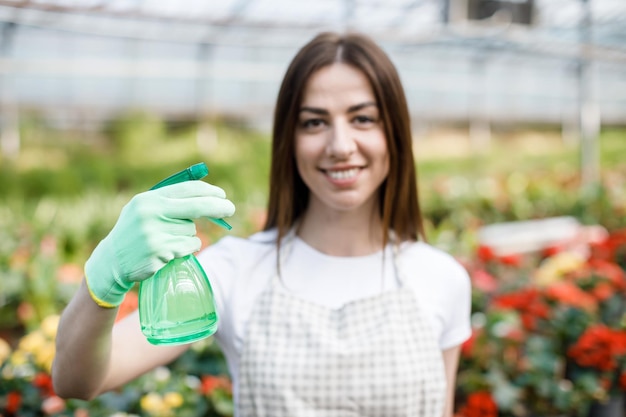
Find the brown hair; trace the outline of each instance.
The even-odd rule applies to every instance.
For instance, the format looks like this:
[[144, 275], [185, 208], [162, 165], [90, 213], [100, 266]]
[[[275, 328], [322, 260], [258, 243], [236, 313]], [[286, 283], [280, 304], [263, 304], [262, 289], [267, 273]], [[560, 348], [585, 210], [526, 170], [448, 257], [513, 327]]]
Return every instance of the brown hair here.
[[307, 208], [310, 191], [301, 178], [297, 169], [294, 154], [296, 125], [306, 83], [315, 72], [323, 67], [339, 62], [350, 65], [364, 73], [372, 86], [381, 116], [390, 159], [390, 171], [379, 191], [380, 208], [383, 227], [383, 241], [387, 242], [390, 230], [394, 231], [399, 241], [425, 239], [423, 223], [418, 201], [416, 173], [412, 150], [410, 119], [404, 91], [398, 74], [391, 60], [379, 46], [366, 36], [352, 33], [343, 35], [332, 33], [320, 33], [300, 50], [288, 68], [279, 91], [274, 116], [272, 152], [268, 214], [264, 230], [278, 228], [278, 243]]

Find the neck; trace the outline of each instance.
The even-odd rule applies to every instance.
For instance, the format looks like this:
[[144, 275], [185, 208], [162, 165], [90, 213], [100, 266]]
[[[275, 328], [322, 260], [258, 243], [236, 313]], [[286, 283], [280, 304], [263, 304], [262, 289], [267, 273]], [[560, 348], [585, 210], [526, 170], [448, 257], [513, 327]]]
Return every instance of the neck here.
[[381, 250], [383, 245], [382, 232], [382, 222], [377, 214], [364, 213], [360, 215], [352, 212], [323, 212], [308, 210], [303, 216], [297, 231], [298, 236], [308, 244], [323, 253], [334, 256], [361, 256], [371, 254]]

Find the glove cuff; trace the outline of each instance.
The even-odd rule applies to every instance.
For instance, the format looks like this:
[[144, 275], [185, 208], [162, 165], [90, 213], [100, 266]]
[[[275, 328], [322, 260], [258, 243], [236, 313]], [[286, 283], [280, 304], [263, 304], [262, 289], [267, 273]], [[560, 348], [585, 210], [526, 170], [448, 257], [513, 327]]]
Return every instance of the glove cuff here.
[[[114, 308], [120, 305], [124, 299], [126, 294], [133, 286], [135, 282], [120, 282], [115, 276], [115, 269], [110, 265], [103, 266], [101, 261], [104, 259], [114, 259], [114, 255], [108, 252], [109, 248], [103, 240], [98, 246], [92, 255], [87, 261], [84, 268], [86, 284], [89, 292], [93, 300], [100, 306], [104, 308]], [[102, 276], [108, 273], [114, 276]]]
[[90, 276], [86, 272], [85, 279], [88, 291], [91, 297], [98, 306], [105, 308], [117, 308], [123, 301], [126, 294], [132, 287], [128, 288], [120, 286], [115, 282], [109, 289], [101, 288], [97, 288], [99, 287], [96, 280], [90, 282]]
[[120, 304], [123, 299], [118, 303], [110, 303], [105, 301], [96, 295], [92, 289], [88, 278], [86, 274], [85, 273], [85, 278], [87, 286], [88, 291], [91, 297], [98, 306], [105, 308], [116, 308]]

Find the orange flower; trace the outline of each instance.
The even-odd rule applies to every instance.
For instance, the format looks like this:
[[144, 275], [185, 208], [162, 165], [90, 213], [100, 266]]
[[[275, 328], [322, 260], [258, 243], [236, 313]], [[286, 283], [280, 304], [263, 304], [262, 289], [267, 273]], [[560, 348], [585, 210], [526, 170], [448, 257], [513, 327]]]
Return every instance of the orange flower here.
[[546, 290], [546, 297], [573, 307], [577, 307], [589, 311], [595, 311], [597, 308], [597, 303], [594, 297], [584, 291], [573, 283], [568, 281], [560, 282], [550, 285]]
[[230, 380], [226, 377], [222, 376], [208, 375], [202, 375], [201, 381], [200, 392], [205, 395], [211, 395], [215, 390], [220, 389], [230, 392], [232, 388]]
[[138, 294], [133, 291], [127, 293], [123, 301], [119, 307], [117, 315], [115, 321], [117, 322], [121, 320], [138, 309]]
[[591, 278], [595, 278], [609, 283], [617, 289], [626, 289], [626, 274], [619, 265], [613, 262], [601, 259], [592, 258], [587, 260], [583, 268], [580, 268], [576, 271], [571, 273], [570, 276], [574, 281], [587, 280]]
[[476, 269], [471, 275], [473, 286], [477, 289], [483, 292], [490, 293], [497, 289], [497, 280], [489, 273], [482, 269]]
[[626, 290], [626, 272], [618, 265], [614, 263], [598, 259], [590, 259], [588, 263], [591, 270], [590, 272], [595, 275], [606, 279], [619, 290]]
[[30, 321], [35, 319], [36, 312], [35, 308], [30, 302], [22, 301], [17, 308], [17, 315], [19, 319], [22, 323], [26, 323]]
[[605, 301], [611, 297], [615, 292], [613, 287], [609, 283], [605, 282], [599, 282], [595, 287], [591, 289], [591, 293], [599, 302]]

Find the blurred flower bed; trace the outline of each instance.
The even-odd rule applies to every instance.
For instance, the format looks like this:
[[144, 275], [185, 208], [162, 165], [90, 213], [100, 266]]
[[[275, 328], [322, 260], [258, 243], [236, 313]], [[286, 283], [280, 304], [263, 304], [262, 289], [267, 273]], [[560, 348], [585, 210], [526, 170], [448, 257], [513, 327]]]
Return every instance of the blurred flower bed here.
[[[65, 400], [54, 394], [50, 373], [55, 350], [54, 342], [59, 316], [51, 315], [45, 318], [39, 326], [22, 337], [14, 348], [0, 338], [0, 416], [75, 416], [79, 417], [138, 416], [172, 417], [179, 416], [230, 416], [233, 412], [231, 384], [226, 372], [222, 355], [210, 338], [194, 344], [190, 350], [169, 366], [157, 368], [116, 391], [103, 394], [93, 401]], [[137, 308], [137, 294], [131, 291], [119, 310], [118, 320]]]
[[[615, 163], [602, 172], [602, 185], [581, 190], [578, 170], [569, 168], [518, 170], [512, 173], [420, 175], [421, 199], [429, 242], [457, 256], [466, 266], [473, 280], [473, 336], [463, 347], [459, 371], [457, 415], [461, 417], [587, 416], [591, 407], [622, 392], [626, 386], [625, 367], [624, 269], [626, 264], [626, 166]], [[206, 160], [212, 178], [237, 201], [237, 213], [230, 221], [233, 235], [245, 236], [261, 228], [264, 216], [268, 154], [267, 144], [238, 137], [236, 146], [220, 135], [220, 157], [198, 152], [171, 158], [180, 145], [166, 141], [172, 132], [144, 128], [128, 133], [124, 123], [114, 127], [123, 146], [119, 154], [110, 151], [107, 159], [78, 152], [79, 163], [66, 163], [57, 171], [38, 170], [17, 177], [7, 164], [0, 166], [0, 303], [0, 416], [227, 416], [232, 414], [231, 389], [223, 356], [211, 339], [198, 343], [171, 365], [154, 370], [128, 385], [89, 402], [59, 399], [52, 390], [49, 373], [58, 317], [82, 278], [82, 266], [99, 240], [109, 231], [130, 196], [184, 165]], [[497, 222], [570, 215], [586, 225], [603, 225], [612, 236], [594, 246], [588, 254], [555, 247], [541, 253], [497, 256], [491, 248], [480, 247], [476, 232], [481, 226]], [[147, 167], [136, 165], [137, 150], [149, 145], [141, 138], [156, 137], [164, 143], [163, 159]], [[198, 233], [206, 245], [224, 235], [224, 231], [208, 222], [198, 222]], [[120, 314], [136, 307], [132, 292]], [[127, 163], [121, 167], [106, 165], [108, 158]], [[186, 147], [196, 139], [185, 138]], [[81, 183], [66, 180], [78, 176]]]
[[[549, 247], [539, 253], [499, 256], [489, 247], [481, 246], [468, 266], [473, 282], [473, 335], [463, 346], [458, 382], [459, 394], [459, 417], [489, 416], [596, 416], [599, 407], [621, 401], [626, 391], [626, 229], [619, 229], [590, 244], [585, 251], [581, 245], [575, 248]], [[622, 416], [624, 412], [622, 405], [614, 416]]]

